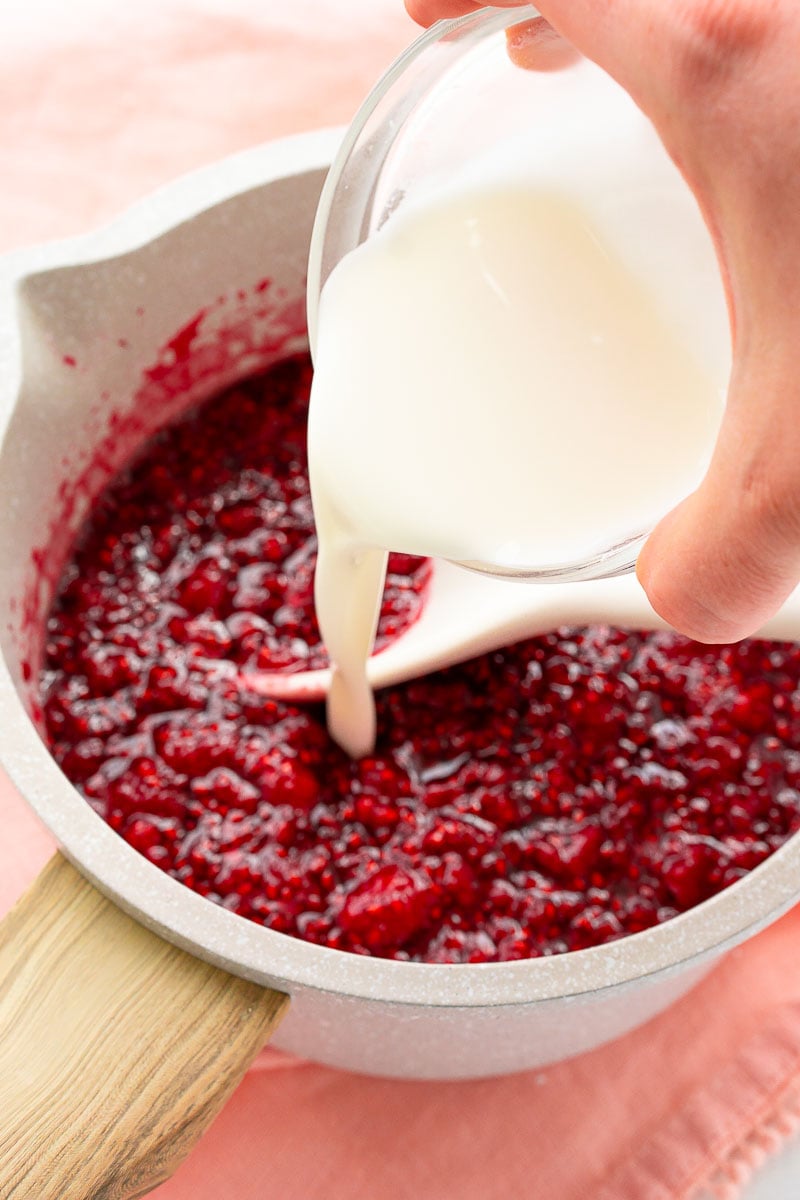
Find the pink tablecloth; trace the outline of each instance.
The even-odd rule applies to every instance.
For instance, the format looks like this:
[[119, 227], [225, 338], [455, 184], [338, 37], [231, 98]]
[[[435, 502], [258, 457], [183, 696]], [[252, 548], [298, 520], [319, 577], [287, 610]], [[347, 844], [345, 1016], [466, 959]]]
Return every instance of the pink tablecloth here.
[[[795, 912], [728, 959], [700, 988], [656, 1021], [618, 1043], [567, 1064], [517, 1077], [466, 1084], [408, 1084], [357, 1078], [266, 1052], [176, 1177], [153, 1193], [161, 1200], [413, 1200], [482, 1200], [513, 1196], [542, 1200], [688, 1200], [703, 1191], [734, 1198], [751, 1170], [800, 1122], [800, 913]], [[346, 120], [378, 72], [415, 32], [397, 0], [140, 0], [117, 6], [110, 0], [29, 0], [4, 12], [0, 54], [0, 249], [87, 230], [150, 188], [202, 163], [277, 135]], [[1, 777], [0, 913], [8, 907], [52, 851], [50, 839]]]

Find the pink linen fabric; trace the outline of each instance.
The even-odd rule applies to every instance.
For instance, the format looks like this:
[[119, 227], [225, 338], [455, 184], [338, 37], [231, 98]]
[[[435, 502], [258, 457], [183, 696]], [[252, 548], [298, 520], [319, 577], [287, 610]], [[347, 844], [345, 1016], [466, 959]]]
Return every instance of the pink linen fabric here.
[[[702, 1194], [724, 1200], [736, 1197], [754, 1168], [800, 1125], [800, 911], [796, 910], [744, 947], [732, 952], [705, 982], [661, 1017], [615, 1044], [546, 1070], [472, 1083], [410, 1083], [354, 1077], [265, 1050], [225, 1110], [174, 1178], [151, 1194], [161, 1200], [473, 1200], [517, 1196], [532, 1200], [689, 1200]], [[107, 0], [31, 0], [4, 13], [0, 64], [0, 250], [89, 230], [153, 187], [197, 166], [269, 138], [347, 120], [379, 72], [416, 33], [399, 0], [143, 0], [128, 6]], [[54, 845], [7, 781], [0, 776], [0, 914], [6, 910], [51, 854]]]

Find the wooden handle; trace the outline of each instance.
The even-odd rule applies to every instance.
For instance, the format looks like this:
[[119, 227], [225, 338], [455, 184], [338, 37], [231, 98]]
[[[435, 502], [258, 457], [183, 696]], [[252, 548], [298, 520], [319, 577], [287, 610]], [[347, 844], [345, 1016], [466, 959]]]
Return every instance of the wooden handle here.
[[289, 998], [231, 975], [187, 954], [140, 926], [92, 887], [61, 855], [56, 855], [0, 926], [0, 1197], [7, 1200], [128, 1200], [144, 1195], [172, 1173], [217, 1113], [285, 1011]]

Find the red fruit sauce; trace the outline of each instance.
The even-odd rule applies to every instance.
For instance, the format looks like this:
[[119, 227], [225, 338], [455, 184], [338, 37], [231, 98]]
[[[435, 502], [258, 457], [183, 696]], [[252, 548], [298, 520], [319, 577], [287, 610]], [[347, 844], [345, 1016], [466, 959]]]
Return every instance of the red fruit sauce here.
[[[536, 957], [604, 943], [667, 920], [740, 879], [800, 828], [800, 648], [760, 641], [707, 649], [673, 635], [628, 633], [608, 628], [564, 629], [378, 694], [379, 742], [374, 756], [353, 763], [328, 739], [322, 707], [273, 703], [241, 688], [241, 667], [293, 670], [324, 662], [311, 600], [315, 544], [306, 473], [305, 422], [311, 367], [300, 357], [223, 393], [156, 437], [143, 454], [99, 499], [64, 573], [48, 626], [42, 686], [47, 735], [57, 761], [101, 816], [148, 859], [192, 889], [252, 920], [323, 945], [386, 957], [441, 962], [477, 962]], [[424, 600], [429, 564], [394, 555], [381, 620], [382, 643], [413, 623]]]

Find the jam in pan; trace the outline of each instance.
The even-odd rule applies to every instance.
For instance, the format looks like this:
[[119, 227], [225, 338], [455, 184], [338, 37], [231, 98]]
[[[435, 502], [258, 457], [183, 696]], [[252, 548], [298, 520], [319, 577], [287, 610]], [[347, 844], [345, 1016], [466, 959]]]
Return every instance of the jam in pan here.
[[[663, 922], [728, 886], [764, 860], [800, 826], [800, 647], [759, 641], [708, 649], [670, 634], [631, 633], [609, 628], [562, 629], [378, 694], [378, 747], [372, 757], [352, 762], [328, 739], [322, 707], [272, 702], [246, 689], [243, 670], [299, 670], [325, 664], [313, 610], [314, 534], [305, 462], [305, 424], [311, 366], [300, 356], [220, 394], [156, 436], [97, 501], [65, 569], [49, 620], [41, 685], [47, 738], [58, 763], [96, 811], [140, 853], [192, 889], [254, 921], [322, 945], [385, 957], [436, 962], [488, 962], [549, 955], [600, 944]], [[379, 646], [403, 632], [421, 611], [431, 567], [425, 561], [392, 555], [379, 630]]]

